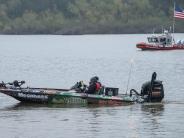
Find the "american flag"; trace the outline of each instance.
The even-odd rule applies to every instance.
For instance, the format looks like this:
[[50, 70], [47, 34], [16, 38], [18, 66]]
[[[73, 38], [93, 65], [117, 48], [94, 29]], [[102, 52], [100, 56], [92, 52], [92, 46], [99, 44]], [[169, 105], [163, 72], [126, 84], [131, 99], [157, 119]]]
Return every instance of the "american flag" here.
[[174, 17], [177, 18], [184, 19], [184, 10], [178, 6], [175, 6]]

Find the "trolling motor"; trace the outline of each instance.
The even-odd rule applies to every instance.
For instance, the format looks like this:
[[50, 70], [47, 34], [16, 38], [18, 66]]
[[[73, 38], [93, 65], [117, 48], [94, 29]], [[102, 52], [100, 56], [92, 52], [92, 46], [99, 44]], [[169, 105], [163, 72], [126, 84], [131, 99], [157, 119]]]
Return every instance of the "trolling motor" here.
[[22, 85], [25, 84], [25, 81], [20, 81], [14, 80], [13, 82], [5, 83], [2, 81], [0, 84], [0, 88], [7, 88], [8, 86], [6, 85], [13, 86], [13, 88], [21, 88]]
[[161, 102], [164, 97], [164, 88], [162, 82], [163, 81], [157, 80], [156, 79], [157, 75], [155, 71], [152, 75], [151, 81], [148, 81], [144, 83], [143, 84], [141, 88], [141, 93], [138, 93], [135, 89], [131, 89], [130, 92], [130, 96], [134, 95], [133, 94], [137, 96], [137, 97], [141, 97], [142, 100], [143, 98], [143, 102]]
[[0, 88], [6, 88], [6, 84], [2, 81], [0, 84]]
[[25, 84], [25, 81], [21, 81], [15, 80], [12, 82], [6, 84], [8, 84], [14, 87], [15, 88], [21, 88], [22, 85]]
[[25, 85], [25, 81], [20, 81], [14, 80], [13, 83], [14, 88], [15, 87], [19, 87], [20, 88], [24, 83]]

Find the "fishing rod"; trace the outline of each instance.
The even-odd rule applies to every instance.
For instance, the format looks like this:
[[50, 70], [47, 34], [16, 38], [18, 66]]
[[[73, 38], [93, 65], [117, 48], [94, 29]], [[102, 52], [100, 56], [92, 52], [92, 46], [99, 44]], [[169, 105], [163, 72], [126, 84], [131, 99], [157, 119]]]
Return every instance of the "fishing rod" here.
[[127, 94], [129, 87], [130, 80], [132, 71], [133, 63], [134, 62], [133, 57], [130, 61], [131, 64], [130, 65], [129, 73], [128, 78], [127, 86], [126, 90], [126, 94]]

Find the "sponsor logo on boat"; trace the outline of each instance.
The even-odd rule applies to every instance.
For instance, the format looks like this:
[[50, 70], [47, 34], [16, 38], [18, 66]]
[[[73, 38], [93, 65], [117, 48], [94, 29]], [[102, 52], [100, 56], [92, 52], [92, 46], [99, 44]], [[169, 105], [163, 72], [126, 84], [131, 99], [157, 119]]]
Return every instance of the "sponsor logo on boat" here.
[[85, 104], [86, 102], [86, 100], [84, 99], [82, 99], [78, 97], [64, 97], [60, 98], [54, 97], [56, 98], [53, 98], [52, 102], [55, 103], [59, 103], [72, 104]]
[[32, 94], [18, 93], [18, 96], [24, 98], [29, 98], [40, 99], [47, 100], [48, 98], [48, 96], [46, 95], [40, 95]]
[[64, 98], [65, 103], [77, 103], [75, 104], [80, 103], [86, 103], [86, 100], [76, 97], [72, 97], [70, 98]]

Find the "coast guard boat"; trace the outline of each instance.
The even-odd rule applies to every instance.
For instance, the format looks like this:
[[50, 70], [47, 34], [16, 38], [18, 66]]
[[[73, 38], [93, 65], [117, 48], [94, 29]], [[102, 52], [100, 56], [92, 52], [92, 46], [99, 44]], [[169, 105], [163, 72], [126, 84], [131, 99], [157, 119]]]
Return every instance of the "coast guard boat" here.
[[178, 50], [176, 49], [180, 50], [184, 50], [184, 41], [179, 40], [176, 44], [173, 37], [166, 29], [163, 34], [159, 35], [155, 35], [155, 34], [149, 37], [147, 37], [148, 42], [147, 43], [145, 42], [141, 42], [137, 44], [136, 43], [136, 47], [142, 50]]

